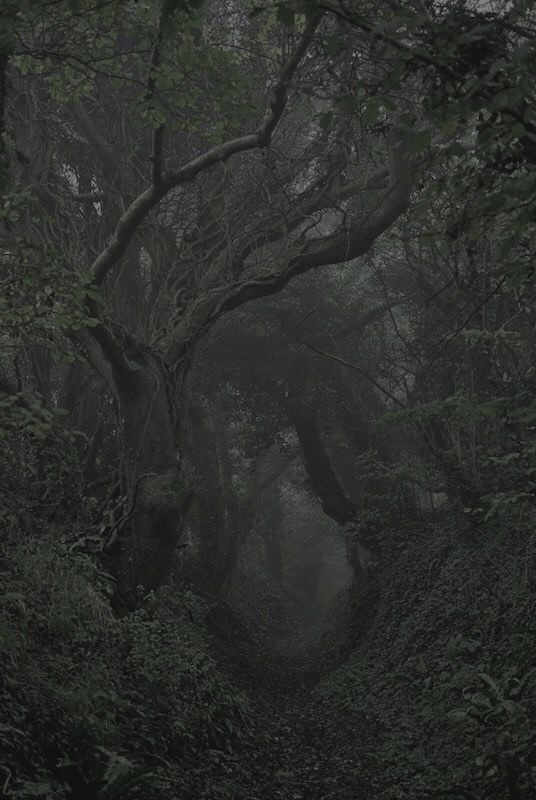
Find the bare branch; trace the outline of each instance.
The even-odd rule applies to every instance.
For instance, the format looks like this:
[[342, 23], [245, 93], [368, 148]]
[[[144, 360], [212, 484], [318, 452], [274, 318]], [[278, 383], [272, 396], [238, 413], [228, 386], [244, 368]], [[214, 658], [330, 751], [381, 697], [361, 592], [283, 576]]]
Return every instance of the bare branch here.
[[110, 364], [115, 379], [120, 380], [127, 379], [132, 373], [132, 369], [119, 342], [112, 333], [100, 320], [97, 324], [90, 328], [91, 337], [97, 342], [103, 354]]
[[399, 407], [405, 410], [406, 406], [388, 390], [374, 379], [365, 369], [358, 365], [348, 361], [334, 354], [325, 351], [301, 339], [294, 339], [299, 343], [308, 349], [320, 355], [358, 372], [362, 375], [376, 388]]
[[288, 91], [295, 73], [308, 48], [321, 17], [319, 13], [308, 21], [295, 49], [286, 63], [273, 90], [269, 109], [266, 113], [262, 123], [256, 132], [233, 139], [212, 148], [179, 169], [162, 176], [158, 184], [153, 184], [135, 199], [121, 217], [109, 243], [93, 263], [92, 268], [96, 285], [101, 284], [108, 272], [117, 261], [122, 256], [140, 224], [147, 215], [171, 189], [192, 181], [202, 172], [215, 164], [225, 161], [235, 154], [267, 146], [284, 112]]
[[329, 208], [333, 208], [342, 200], [347, 199], [360, 191], [385, 187], [389, 176], [389, 169], [384, 167], [376, 171], [364, 181], [360, 178], [335, 187], [330, 183], [334, 175], [323, 176], [323, 185], [319, 185], [313, 192], [307, 192], [297, 196], [294, 201], [295, 209], [293, 213], [281, 219], [278, 224], [248, 241], [237, 258], [238, 263], [243, 263], [247, 257], [263, 246], [277, 242], [293, 231], [303, 223], [313, 214]]
[[181, 320], [172, 332], [169, 356], [172, 360], [179, 358], [186, 343], [197, 337], [220, 316], [250, 300], [278, 292], [294, 277], [317, 267], [333, 265], [350, 261], [366, 253], [377, 238], [390, 227], [409, 205], [412, 182], [412, 177], [405, 135], [396, 129], [391, 136], [390, 155], [390, 185], [378, 207], [362, 219], [358, 219], [330, 235], [317, 239], [305, 240], [297, 252], [279, 260], [274, 270], [263, 274], [257, 264], [250, 277], [236, 283], [214, 288], [198, 301], [190, 311]]

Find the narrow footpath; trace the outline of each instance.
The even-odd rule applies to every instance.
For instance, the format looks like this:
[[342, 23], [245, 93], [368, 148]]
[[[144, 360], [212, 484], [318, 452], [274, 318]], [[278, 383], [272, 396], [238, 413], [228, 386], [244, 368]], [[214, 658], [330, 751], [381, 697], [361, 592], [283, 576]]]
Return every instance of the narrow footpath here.
[[[234, 752], [218, 754], [220, 780], [207, 791], [206, 797], [235, 800], [372, 800], [373, 794], [368, 776], [376, 773], [371, 758], [379, 732], [370, 720], [331, 706], [314, 689], [321, 677], [312, 667], [314, 655], [309, 648], [294, 649], [292, 658], [290, 647], [285, 660], [267, 657], [264, 666], [254, 660], [248, 665], [242, 665], [238, 678], [251, 702], [251, 720], [248, 732], [241, 739]], [[194, 800], [204, 800], [198, 794]]]

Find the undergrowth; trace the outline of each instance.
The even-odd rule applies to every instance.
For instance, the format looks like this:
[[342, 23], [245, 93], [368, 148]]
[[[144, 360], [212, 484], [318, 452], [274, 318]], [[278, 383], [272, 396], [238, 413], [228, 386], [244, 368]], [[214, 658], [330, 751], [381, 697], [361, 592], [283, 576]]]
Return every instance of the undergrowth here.
[[383, 800], [416, 800], [420, 798], [464, 798], [494, 800], [528, 800], [536, 795], [536, 673], [533, 650], [535, 597], [529, 515], [524, 516], [525, 528], [497, 531], [489, 525], [477, 531], [461, 518], [453, 515], [425, 525], [409, 525], [391, 534], [389, 563], [381, 577], [381, 596], [374, 622], [347, 662], [324, 680], [318, 689], [325, 701], [356, 714], [356, 724], [370, 724], [377, 732], [369, 754], [374, 797]]
[[2, 709], [0, 728], [4, 795], [21, 799], [43, 797], [52, 800], [99, 800], [103, 798], [164, 798], [173, 793], [182, 797], [203, 796], [203, 783], [211, 779], [211, 758], [217, 765], [219, 753], [229, 750], [238, 732], [247, 725], [248, 709], [245, 697], [236, 690], [218, 668], [213, 657], [206, 620], [207, 609], [200, 599], [179, 585], [169, 585], [146, 598], [135, 612], [117, 619], [110, 608], [111, 579], [99, 570], [92, 556], [75, 552], [63, 543], [61, 529], [53, 528], [30, 535], [9, 536], [1, 561], [3, 590], [0, 596], [0, 702]]

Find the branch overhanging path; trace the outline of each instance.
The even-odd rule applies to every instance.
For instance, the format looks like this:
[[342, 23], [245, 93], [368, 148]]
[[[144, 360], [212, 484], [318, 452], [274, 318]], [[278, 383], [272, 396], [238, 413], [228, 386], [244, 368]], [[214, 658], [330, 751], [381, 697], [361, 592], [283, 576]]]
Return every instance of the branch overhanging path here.
[[[286, 286], [292, 278], [316, 267], [340, 264], [365, 254], [372, 244], [408, 207], [412, 182], [409, 157], [404, 134], [394, 123], [389, 140], [389, 164], [363, 183], [354, 180], [339, 187], [335, 195], [339, 201], [362, 189], [386, 188], [379, 202], [364, 217], [347, 219], [334, 233], [318, 238], [303, 237], [298, 247], [291, 240], [286, 252], [274, 268], [244, 266], [243, 274], [233, 281], [209, 286], [195, 297], [166, 335], [164, 348], [168, 362], [177, 363], [190, 342], [194, 341], [222, 315], [253, 299], [275, 293]], [[173, 190], [191, 182], [214, 166], [224, 163], [234, 155], [267, 148], [285, 111], [293, 80], [308, 50], [325, 11], [321, 11], [308, 20], [296, 45], [286, 62], [272, 90], [269, 107], [259, 128], [253, 133], [231, 139], [206, 151], [178, 169], [162, 173], [163, 157], [163, 127], [156, 128], [153, 139], [151, 184], [124, 209], [107, 244], [93, 262], [91, 272], [95, 286], [100, 287], [125, 253], [147, 215]], [[290, 233], [316, 209], [323, 210], [328, 202], [329, 192], [322, 190], [299, 206], [289, 232], [287, 226], [272, 237], [274, 241]], [[100, 321], [91, 332], [105, 353], [121, 368], [122, 357], [114, 343], [114, 336], [101, 321], [96, 303], [91, 302], [91, 313]], [[113, 169], [113, 155], [100, 139], [94, 126], [83, 110], [75, 109], [75, 115], [87, 130], [104, 162], [107, 172]], [[147, 91], [150, 96], [154, 88], [153, 69], [160, 63], [161, 25], [152, 58]], [[259, 244], [253, 241], [249, 252], [254, 252]], [[129, 368], [123, 364], [123, 372]]]
[[365, 254], [373, 244], [409, 207], [413, 180], [406, 136], [395, 124], [390, 134], [389, 149], [389, 185], [378, 204], [364, 216], [338, 229], [335, 233], [315, 239], [306, 239], [294, 253], [290, 252], [276, 268], [263, 273], [254, 268], [253, 273], [233, 283], [216, 287], [199, 299], [190, 312], [178, 323], [171, 336], [169, 355], [173, 361], [181, 344], [193, 336], [197, 336], [224, 314], [251, 300], [277, 293], [295, 277], [317, 267], [325, 267], [345, 263]]
[[183, 166], [160, 177], [152, 175], [158, 179], [133, 201], [123, 214], [109, 243], [92, 264], [91, 269], [96, 286], [101, 285], [108, 273], [124, 253], [140, 224], [151, 210], [173, 189], [192, 181], [202, 172], [213, 165], [226, 161], [233, 155], [255, 149], [267, 147], [286, 107], [288, 93], [294, 76], [308, 48], [323, 14], [319, 13], [309, 19], [295, 49], [287, 61], [274, 87], [270, 101], [270, 105], [258, 130], [253, 133], [232, 139], [214, 147]]

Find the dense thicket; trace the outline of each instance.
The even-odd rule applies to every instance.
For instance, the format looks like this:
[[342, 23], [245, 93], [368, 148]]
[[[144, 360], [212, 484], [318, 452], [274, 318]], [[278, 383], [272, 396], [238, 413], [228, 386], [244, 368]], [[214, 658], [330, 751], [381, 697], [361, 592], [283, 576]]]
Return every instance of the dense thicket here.
[[0, 563], [0, 793], [17, 798], [317, 797], [530, 799], [536, 791], [536, 678], [533, 655], [536, 588], [534, 545], [536, 471], [534, 229], [536, 218], [535, 11], [534, 2], [338, 2], [229, 3], [121, 0], [3, 0], [0, 33], [0, 166], [2, 181], [0, 273], [0, 521], [3, 547]]

